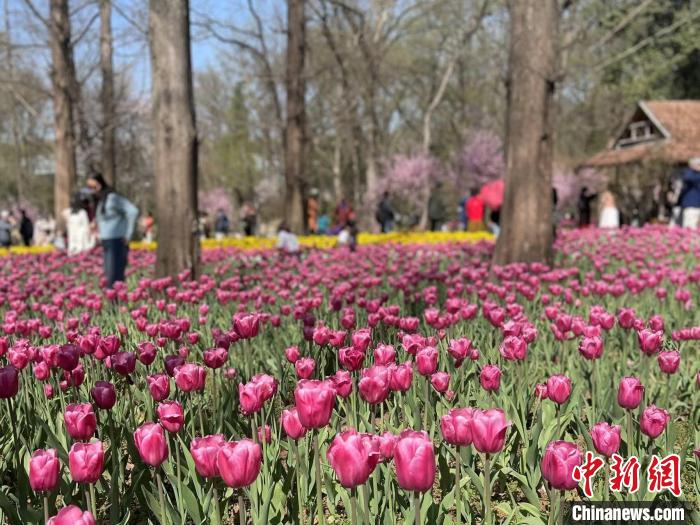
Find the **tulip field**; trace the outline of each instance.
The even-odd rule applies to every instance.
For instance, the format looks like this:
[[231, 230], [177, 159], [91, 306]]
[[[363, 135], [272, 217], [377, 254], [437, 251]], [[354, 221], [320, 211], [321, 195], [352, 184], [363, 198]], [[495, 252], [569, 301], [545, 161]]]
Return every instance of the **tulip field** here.
[[[591, 229], [559, 232], [554, 267], [538, 264], [491, 267], [492, 241], [426, 242], [417, 234], [411, 243], [362, 243], [354, 253], [344, 248], [309, 249], [299, 258], [263, 248], [218, 247], [204, 250], [202, 275], [155, 279], [153, 251], [132, 250], [126, 283], [103, 289], [100, 252], [71, 257], [57, 253], [13, 254], [0, 258], [0, 516], [0, 523], [69, 525], [114, 524], [488, 524], [545, 524], [561, 522], [571, 501], [682, 502], [691, 510], [700, 507], [700, 234], [689, 230], [648, 227], [608, 232]], [[637, 457], [638, 476], [613, 476], [622, 461], [629, 475]], [[591, 457], [598, 460], [598, 473], [585, 477]]]

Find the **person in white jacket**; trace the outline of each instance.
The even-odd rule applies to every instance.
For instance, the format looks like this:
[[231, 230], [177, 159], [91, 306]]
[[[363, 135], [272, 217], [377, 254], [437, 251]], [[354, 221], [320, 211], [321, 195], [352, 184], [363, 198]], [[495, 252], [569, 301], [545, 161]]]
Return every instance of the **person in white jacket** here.
[[615, 197], [610, 191], [604, 191], [600, 198], [599, 227], [602, 228], [619, 228], [620, 222], [619, 210], [616, 206]]
[[67, 250], [69, 255], [75, 255], [90, 250], [95, 244], [95, 238], [93, 234], [87, 212], [83, 209], [81, 200], [78, 194], [72, 197], [71, 208], [65, 210], [63, 214], [68, 238]]

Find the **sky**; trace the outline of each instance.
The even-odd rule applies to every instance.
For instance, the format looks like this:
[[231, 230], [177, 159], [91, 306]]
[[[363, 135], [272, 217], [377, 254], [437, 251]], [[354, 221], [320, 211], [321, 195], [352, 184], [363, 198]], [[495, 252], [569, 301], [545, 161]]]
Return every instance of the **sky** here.
[[[128, 70], [134, 95], [146, 95], [150, 90], [149, 52], [144, 33], [147, 29], [147, 10], [148, 0], [113, 0], [112, 26], [114, 43], [114, 62], [116, 71]], [[201, 25], [202, 18], [210, 17], [222, 24], [231, 24], [241, 28], [249, 27], [252, 22], [245, 0], [190, 0], [192, 48], [192, 60], [195, 73], [219, 65], [222, 48], [232, 48], [205, 35]], [[13, 43], [22, 45], [25, 51], [22, 56], [31, 66], [49, 72], [50, 56], [46, 44], [46, 29], [30, 12], [24, 0], [0, 0], [3, 6], [0, 10], [1, 28], [5, 28], [5, 4], [8, 8], [11, 34]], [[97, 9], [95, 0], [69, 0], [72, 14], [73, 38], [92, 21], [87, 37], [81, 40], [75, 50], [76, 64], [96, 63], [99, 51], [96, 35], [99, 28], [99, 19], [94, 19]], [[252, 0], [255, 7], [266, 22], [285, 14], [286, 0]], [[48, 0], [31, 0], [41, 14], [48, 14]], [[88, 71], [83, 74], [97, 78], [94, 74]]]

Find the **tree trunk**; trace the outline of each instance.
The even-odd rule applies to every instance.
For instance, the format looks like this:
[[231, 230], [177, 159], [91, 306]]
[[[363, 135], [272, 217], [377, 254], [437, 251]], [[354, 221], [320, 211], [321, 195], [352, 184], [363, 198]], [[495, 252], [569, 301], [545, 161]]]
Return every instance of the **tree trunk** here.
[[559, 14], [556, 0], [517, 0], [510, 3], [511, 28], [508, 91], [505, 197], [501, 212], [501, 229], [494, 255], [494, 264], [507, 264], [513, 262], [552, 262], [552, 212], [553, 101], [555, 88], [556, 46]]
[[54, 201], [54, 212], [59, 229], [63, 228], [63, 221], [62, 212], [69, 207], [70, 198], [76, 179], [76, 160], [73, 112], [73, 100], [71, 96], [71, 91], [75, 76], [71, 42], [71, 35], [68, 0], [50, 0], [50, 26], [52, 65], [51, 75], [54, 112], [55, 156]]
[[285, 199], [284, 214], [285, 220], [293, 232], [301, 233], [304, 228], [303, 199], [303, 191], [305, 179], [306, 132], [304, 65], [305, 57], [305, 0], [288, 0], [287, 10], [288, 18], [286, 80], [287, 106], [285, 137]]
[[[17, 101], [13, 92], [11, 114], [11, 120], [12, 136], [14, 149], [15, 171], [16, 197], [21, 206], [23, 202], [24, 157], [24, 142], [21, 133], [17, 111]], [[5, 30], [6, 46], [6, 58], [8, 74], [8, 80], [12, 85], [15, 81], [15, 74], [13, 48], [9, 10], [9, 0], [5, 0], [4, 5]]]
[[115, 187], [116, 181], [115, 140], [116, 121], [114, 95], [114, 81], [112, 55], [111, 4], [111, 0], [101, 0], [100, 5], [100, 65], [102, 76], [101, 101], [102, 111], [102, 173], [108, 183]]
[[156, 206], [157, 246], [156, 275], [161, 276], [173, 276], [185, 270], [190, 270], [192, 278], [197, 276], [199, 247], [197, 232], [197, 139], [195, 123], [190, 47], [189, 0], [149, 0], [149, 17], [152, 72], [152, 114], [154, 133], [155, 194]]

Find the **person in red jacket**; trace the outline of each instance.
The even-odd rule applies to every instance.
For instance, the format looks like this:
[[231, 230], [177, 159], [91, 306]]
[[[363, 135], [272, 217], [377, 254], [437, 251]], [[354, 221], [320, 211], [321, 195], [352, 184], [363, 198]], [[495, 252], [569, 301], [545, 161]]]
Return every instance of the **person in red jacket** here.
[[479, 191], [475, 188], [471, 190], [471, 196], [467, 201], [465, 205], [465, 209], [468, 222], [468, 231], [472, 231], [472, 232], [485, 230], [484, 216], [485, 210], [485, 204], [483, 200], [479, 195]]

